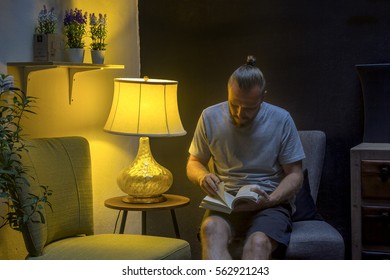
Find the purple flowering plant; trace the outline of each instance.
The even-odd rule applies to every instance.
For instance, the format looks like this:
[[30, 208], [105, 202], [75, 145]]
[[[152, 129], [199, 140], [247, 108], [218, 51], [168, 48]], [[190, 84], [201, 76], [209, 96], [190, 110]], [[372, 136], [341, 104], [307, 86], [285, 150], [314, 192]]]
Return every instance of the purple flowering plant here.
[[87, 17], [87, 11], [83, 14], [81, 9], [74, 9], [66, 10], [63, 23], [64, 25], [64, 31], [67, 38], [67, 46], [70, 48], [83, 48], [85, 44], [84, 39], [83, 39], [86, 33]]
[[105, 13], [104, 15], [100, 13], [97, 17], [94, 12], [93, 14], [89, 14], [90, 32], [90, 36], [92, 40], [90, 46], [92, 50], [104, 50], [106, 49], [106, 45], [105, 40], [107, 36], [107, 16]]
[[46, 5], [44, 5], [38, 16], [38, 25], [36, 28], [35, 33], [38, 34], [53, 34], [55, 31], [56, 26], [57, 22], [57, 17], [54, 11], [54, 7], [49, 10], [46, 7]]

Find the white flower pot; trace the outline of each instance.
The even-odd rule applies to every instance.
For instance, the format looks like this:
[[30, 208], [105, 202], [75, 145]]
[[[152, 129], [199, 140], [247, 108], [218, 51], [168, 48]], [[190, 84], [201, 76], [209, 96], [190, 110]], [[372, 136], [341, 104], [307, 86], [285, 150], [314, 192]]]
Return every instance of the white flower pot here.
[[83, 63], [84, 59], [84, 54], [85, 50], [82, 48], [69, 48], [65, 50], [66, 58], [68, 62], [79, 63]]
[[91, 56], [93, 65], [94, 64], [104, 64], [105, 52], [104, 50], [91, 50]]

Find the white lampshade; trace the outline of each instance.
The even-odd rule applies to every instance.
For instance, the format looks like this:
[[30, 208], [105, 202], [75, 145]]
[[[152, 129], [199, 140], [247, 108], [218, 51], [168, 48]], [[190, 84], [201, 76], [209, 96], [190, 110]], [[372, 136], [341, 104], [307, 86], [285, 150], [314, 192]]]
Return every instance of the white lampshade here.
[[106, 132], [129, 135], [170, 137], [168, 136], [181, 136], [186, 134], [180, 118], [177, 102], [177, 90], [178, 82], [170, 80], [131, 78], [118, 78], [114, 80], [114, 95], [111, 110], [104, 129]]

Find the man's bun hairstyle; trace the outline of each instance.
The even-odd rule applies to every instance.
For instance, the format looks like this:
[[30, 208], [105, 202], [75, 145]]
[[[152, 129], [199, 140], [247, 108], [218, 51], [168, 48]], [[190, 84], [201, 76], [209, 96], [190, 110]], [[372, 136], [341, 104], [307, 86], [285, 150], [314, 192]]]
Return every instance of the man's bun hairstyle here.
[[263, 92], [265, 88], [266, 82], [263, 74], [259, 68], [255, 66], [256, 62], [256, 57], [252, 55], [247, 56], [246, 64], [243, 65], [236, 69], [230, 77], [228, 83], [230, 85], [235, 81], [241, 89], [246, 90], [250, 90], [255, 86], [259, 86], [261, 91]]
[[252, 56], [254, 55], [249, 55], [248, 54], [247, 59], [246, 65], [253, 66], [255, 66], [256, 62], [256, 57]]

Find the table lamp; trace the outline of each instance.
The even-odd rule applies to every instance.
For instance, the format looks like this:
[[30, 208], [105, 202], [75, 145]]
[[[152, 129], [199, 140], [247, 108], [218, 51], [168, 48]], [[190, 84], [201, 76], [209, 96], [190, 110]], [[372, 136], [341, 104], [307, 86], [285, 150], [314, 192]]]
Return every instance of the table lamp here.
[[151, 152], [149, 142], [149, 137], [166, 137], [181, 136], [186, 134], [181, 122], [177, 102], [177, 90], [178, 82], [170, 80], [153, 79], [143, 78], [118, 78], [114, 79], [114, 92], [111, 110], [104, 128], [106, 132], [117, 134], [126, 135], [140, 136], [138, 154], [132, 163], [121, 171], [117, 178], [117, 182], [120, 189], [128, 195], [123, 198], [123, 201], [129, 203], [154, 203], [161, 202], [166, 200], [162, 194], [166, 192], [172, 185], [173, 179], [172, 173], [167, 169], [159, 164], [154, 158]]

